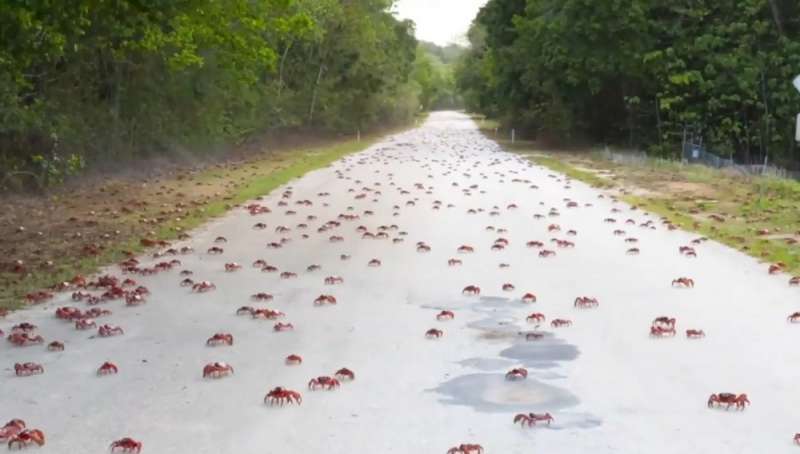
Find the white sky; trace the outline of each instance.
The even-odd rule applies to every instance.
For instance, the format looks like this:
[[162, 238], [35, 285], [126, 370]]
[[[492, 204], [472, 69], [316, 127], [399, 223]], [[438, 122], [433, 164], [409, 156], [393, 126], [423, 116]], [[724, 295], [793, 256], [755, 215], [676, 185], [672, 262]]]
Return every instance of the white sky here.
[[395, 10], [400, 18], [413, 20], [416, 24], [416, 35], [418, 39], [432, 42], [443, 45], [453, 42], [464, 43], [467, 30], [479, 10], [489, 0], [397, 0]]

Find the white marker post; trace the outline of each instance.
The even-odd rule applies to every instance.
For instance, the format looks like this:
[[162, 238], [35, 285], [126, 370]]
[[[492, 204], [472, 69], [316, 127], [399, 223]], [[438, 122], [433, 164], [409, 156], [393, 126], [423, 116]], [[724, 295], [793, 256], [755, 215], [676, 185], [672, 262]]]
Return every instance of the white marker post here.
[[514, 144], [515, 142], [515, 129], [512, 129], [511, 132], [511, 143]]
[[[796, 120], [796, 136], [795, 138], [797, 142], [800, 142], [800, 114], [798, 114]], [[798, 75], [798, 76], [794, 78], [793, 83], [794, 87], [800, 92], [800, 75]]]

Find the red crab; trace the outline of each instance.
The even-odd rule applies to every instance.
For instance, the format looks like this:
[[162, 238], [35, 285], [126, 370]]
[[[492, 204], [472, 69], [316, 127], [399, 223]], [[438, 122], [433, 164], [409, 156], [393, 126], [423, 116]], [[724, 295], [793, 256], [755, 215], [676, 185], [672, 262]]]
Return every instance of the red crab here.
[[214, 290], [216, 289], [216, 286], [212, 283], [208, 281], [202, 281], [192, 285], [192, 292], [202, 293]]
[[293, 324], [289, 323], [284, 323], [278, 322], [280, 323], [276, 323], [273, 327], [273, 330], [277, 332], [289, 331], [294, 330]]
[[480, 291], [480, 287], [473, 285], [468, 285], [462, 290], [462, 294], [471, 295], [480, 295], [481, 289]]
[[209, 346], [225, 345], [232, 346], [233, 344], [233, 336], [228, 333], [216, 333], [207, 340], [206, 344]]
[[457, 252], [462, 253], [470, 253], [474, 252], [474, 248], [471, 246], [467, 245], [463, 245], [459, 247], [458, 246]]
[[680, 277], [672, 280], [672, 286], [675, 287], [692, 288], [694, 287], [694, 283], [693, 279], [686, 277]]
[[437, 339], [443, 336], [443, 331], [438, 329], [433, 328], [426, 331], [425, 336], [427, 338], [435, 338]]
[[292, 355], [287, 356], [285, 361], [287, 365], [297, 365], [301, 364], [303, 360], [301, 356], [294, 354], [290, 354]]
[[659, 337], [659, 338], [675, 336], [676, 332], [675, 328], [667, 327], [655, 326], [651, 326], [650, 333], [650, 337]]
[[452, 320], [455, 316], [453, 312], [448, 310], [442, 310], [438, 315], [437, 313], [436, 319], [440, 321]]
[[537, 421], [544, 421], [548, 426], [555, 419], [548, 413], [540, 414], [530, 413], [528, 414], [517, 414], [514, 419], [514, 424], [520, 422], [521, 426], [525, 427], [526, 423], [529, 427], [535, 426]]
[[599, 306], [599, 303], [596, 298], [593, 298], [585, 296], [580, 296], [582, 297], [577, 297], [574, 301], [574, 307], [579, 308], [595, 308]]
[[320, 296], [316, 298], [313, 302], [315, 306], [321, 306], [326, 304], [330, 304], [333, 305], [337, 304], [337, 300], [334, 296], [330, 295], [320, 295]]
[[686, 331], [686, 337], [692, 339], [701, 338], [705, 337], [705, 334], [703, 330], [689, 329], [687, 330]]
[[527, 293], [522, 296], [521, 301], [524, 303], [534, 303], [538, 300], [537, 299], [536, 295], [532, 293]]
[[463, 264], [463, 263], [461, 260], [452, 258], [448, 260], [448, 266], [459, 266]]
[[25, 422], [20, 419], [12, 419], [0, 428], [0, 441], [5, 441], [12, 438], [24, 430], [25, 430], [26, 426]]
[[572, 325], [572, 321], [565, 319], [555, 319], [551, 321], [551, 327], [557, 328], [558, 327], [567, 327]]
[[142, 443], [131, 438], [126, 437], [119, 440], [117, 440], [111, 443], [110, 448], [111, 452], [117, 452], [118, 450], [124, 453], [139, 454], [142, 448]]
[[796, 312], [791, 314], [787, 317], [787, 321], [791, 323], [796, 323], [800, 322], [800, 312]]
[[104, 324], [98, 328], [98, 335], [101, 337], [108, 337], [125, 334], [122, 328], [118, 326], [108, 324]]
[[333, 285], [342, 284], [344, 281], [342, 277], [338, 276], [329, 276], [325, 278], [324, 283], [327, 285]]
[[224, 266], [225, 271], [228, 272], [234, 272], [240, 270], [242, 267], [242, 265], [238, 263], [234, 262], [229, 262], [231, 263], [226, 263]]
[[540, 323], [544, 321], [545, 321], [545, 315], [541, 313], [532, 313], [526, 317], [526, 321], [531, 322]]
[[100, 376], [116, 374], [118, 373], [118, 367], [113, 363], [109, 362], [105, 362], [97, 369], [97, 375]]
[[250, 312], [253, 319], [257, 318], [261, 319], [274, 320], [285, 316], [284, 312], [263, 308], [261, 309], [255, 309]]
[[270, 301], [274, 299], [273, 295], [263, 292], [262, 292], [251, 295], [251, 299], [255, 300], [256, 301]]
[[451, 448], [447, 452], [447, 454], [483, 454], [484, 450], [482, 446], [478, 444], [461, 444]]
[[20, 377], [24, 376], [28, 376], [41, 374], [45, 373], [43, 367], [39, 364], [31, 362], [24, 363], [15, 363], [14, 367], [16, 376]]
[[556, 252], [551, 250], [543, 249], [539, 252], [539, 257], [545, 258], [552, 257], [556, 255]]
[[308, 384], [308, 388], [311, 390], [323, 389], [328, 390], [333, 390], [339, 387], [340, 383], [337, 379], [327, 376], [322, 376], [315, 378], [311, 379]]
[[8, 446], [9, 450], [25, 448], [35, 443], [39, 446], [45, 445], [45, 437], [43, 432], [38, 429], [31, 429], [29, 430], [23, 430], [9, 439]]
[[276, 387], [267, 393], [264, 399], [264, 404], [277, 405], [275, 404], [282, 406], [287, 403], [300, 405], [302, 401], [301, 393], [280, 387]]
[[65, 347], [63, 343], [58, 341], [52, 341], [52, 342], [48, 344], [47, 349], [49, 351], [62, 351], [66, 348]]
[[224, 249], [215, 245], [207, 250], [207, 253], [212, 255], [216, 255], [224, 253]]
[[234, 373], [233, 367], [227, 363], [221, 362], [214, 362], [206, 365], [203, 369], [203, 379], [208, 377], [218, 379], [230, 375]]
[[720, 393], [718, 394], [713, 394], [709, 397], [707, 405], [710, 409], [715, 405], [720, 406], [723, 404], [727, 404], [726, 410], [730, 409], [730, 407], [735, 405], [737, 410], [744, 410], [746, 406], [750, 404], [748, 397], [746, 394], [737, 395], [732, 393]]
[[15, 346], [27, 346], [35, 344], [40, 344], [44, 342], [43, 336], [38, 335], [32, 336], [26, 333], [11, 333], [6, 339]]
[[337, 370], [334, 375], [338, 380], [342, 381], [346, 380], [351, 381], [355, 379], [355, 375], [354, 372], [347, 368], [342, 368], [338, 370]]
[[527, 370], [523, 368], [514, 368], [505, 374], [505, 379], [514, 381], [527, 378], [528, 374]]
[[373, 259], [368, 262], [368, 266], [371, 267], [380, 267], [382, 264], [381, 260], [377, 259]]
[[249, 306], [243, 306], [236, 310], [236, 315], [252, 315], [255, 309]]
[[11, 333], [18, 333], [31, 334], [38, 329], [37, 326], [27, 322], [23, 322], [13, 326], [11, 329]]
[[513, 284], [509, 283], [504, 283], [502, 286], [502, 290], [505, 291], [512, 291], [516, 288], [515, 287]]

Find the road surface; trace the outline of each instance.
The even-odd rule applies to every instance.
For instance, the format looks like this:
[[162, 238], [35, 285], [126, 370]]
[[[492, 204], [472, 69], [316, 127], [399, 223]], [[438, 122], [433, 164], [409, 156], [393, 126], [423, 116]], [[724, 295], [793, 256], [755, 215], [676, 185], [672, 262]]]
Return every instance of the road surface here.
[[[115, 265], [107, 273], [132, 278], [152, 292], [145, 304], [127, 308], [122, 300], [103, 304], [114, 313], [96, 322], [120, 325], [125, 334], [104, 339], [53, 316], [56, 306], [89, 307], [71, 301], [69, 291], [44, 305], [15, 313], [0, 323], [7, 336], [17, 322], [33, 322], [46, 341], [64, 341], [64, 352], [47, 352], [43, 345], [24, 347], [0, 346], [3, 371], [0, 419], [21, 418], [48, 436], [40, 453], [103, 453], [112, 441], [128, 436], [143, 442], [142, 453], [443, 453], [460, 443], [480, 443], [487, 453], [713, 453], [795, 452], [791, 437], [800, 430], [797, 390], [800, 326], [787, 323], [787, 315], [797, 309], [798, 291], [787, 286], [787, 277], [768, 276], [763, 264], [711, 240], [694, 246], [696, 259], [679, 254], [697, 235], [667, 229], [656, 217], [617, 202], [594, 189], [505, 152], [480, 134], [465, 114], [434, 113], [425, 124], [305, 176], [256, 202], [272, 212], [253, 216], [243, 206], [192, 233], [192, 237], [172, 247], [193, 246], [194, 254], [140, 258], [140, 267], [178, 258], [183, 264], [151, 276], [123, 275]], [[753, 404], [742, 412], [706, 408], [711, 393], [747, 393]], [[349, 367], [356, 378], [333, 391], [308, 391], [309, 379]], [[275, 333], [274, 322], [235, 314], [243, 305], [282, 311], [295, 330]], [[302, 405], [265, 406], [264, 395], [277, 385], [302, 392]], [[649, 337], [651, 323], [657, 315], [677, 318], [677, 336], [660, 340]], [[518, 412], [552, 413], [553, 424], [522, 428], [511, 422]], [[179, 285], [179, 270], [192, 270], [191, 280], [210, 280], [217, 289], [199, 294]], [[234, 375], [215, 380], [201, 377], [204, 364], [217, 361], [233, 365]], [[45, 374], [15, 378], [14, 362], [40, 362]], [[206, 347], [206, 338], [217, 332], [233, 334], [234, 346]], [[576, 309], [573, 300], [580, 295], [598, 299], [598, 308]], [[106, 360], [119, 366], [119, 374], [98, 377], [95, 370]], [[504, 374], [516, 366], [528, 369], [527, 380], [508, 381]], [[319, 307], [312, 303], [321, 294], [334, 295], [338, 304]], [[538, 241], [557, 255], [543, 259], [529, 241]], [[694, 289], [673, 288], [672, 279], [692, 277]], [[525, 322], [530, 312], [543, 312], [547, 320], [539, 325]], [[706, 338], [690, 340], [683, 333], [688, 328], [705, 330]], [[260, 258], [279, 270], [267, 273], [251, 265]], [[274, 295], [272, 302], [254, 302], [250, 296], [260, 291]], [[289, 366], [283, 361], [289, 353], [303, 356], [302, 365]], [[480, 297], [461, 294], [466, 285], [480, 286]], [[454, 311], [454, 320], [436, 321], [440, 310]], [[554, 318], [570, 319], [570, 327], [551, 328]], [[324, 285], [327, 276], [342, 276], [342, 285]], [[425, 338], [431, 328], [442, 329], [441, 339]], [[388, 238], [365, 238], [359, 226]], [[240, 271], [224, 272], [225, 263], [241, 263]], [[509, 241], [505, 249], [491, 250], [499, 237]], [[536, 294], [536, 303], [520, 301], [527, 291]], [[552, 238], [573, 242], [575, 247], [558, 247]], [[474, 247], [473, 253], [457, 253], [462, 244]], [[525, 340], [530, 331], [544, 335], [539, 340]], [[212, 245], [224, 249], [220, 255], [206, 253]], [[430, 246], [430, 252], [418, 252], [418, 241]], [[451, 257], [463, 261], [462, 266], [447, 266]], [[280, 272], [295, 272], [296, 278], [281, 279]], [[266, 247], [284, 239], [281, 249]], [[375, 258], [382, 266], [367, 266]]]

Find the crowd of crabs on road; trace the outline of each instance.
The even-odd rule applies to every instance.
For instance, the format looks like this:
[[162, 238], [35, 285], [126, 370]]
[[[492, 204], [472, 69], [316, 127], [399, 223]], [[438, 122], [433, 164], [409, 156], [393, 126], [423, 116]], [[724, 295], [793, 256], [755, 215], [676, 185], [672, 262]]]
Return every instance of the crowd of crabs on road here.
[[[188, 246], [177, 248], [166, 242], [143, 239], [143, 245], [161, 249], [152, 257], [159, 262], [145, 267], [132, 254], [118, 266], [123, 277], [104, 275], [91, 280], [82, 276], [27, 295], [28, 304], [42, 303], [54, 298], [56, 292], [72, 292], [72, 301], [88, 306], [85, 310], [72, 306], [58, 307], [53, 314], [57, 318], [73, 325], [77, 331], [94, 330], [99, 338], [124, 335], [124, 328], [110, 324], [99, 324], [95, 319], [111, 316], [113, 312], [100, 306], [119, 300], [126, 306], [138, 306], [146, 303], [150, 294], [148, 288], [138, 284], [131, 276], [149, 276], [183, 266], [177, 256], [193, 254], [194, 250]], [[0, 428], [0, 441], [7, 441], [10, 450], [46, 443], [43, 430], [28, 428], [23, 420], [14, 418]], [[316, 234], [327, 235], [330, 243], [342, 242], [345, 237], [331, 233], [346, 224], [375, 214], [368, 209], [357, 215], [354, 207], [348, 207], [346, 212], [321, 224]], [[235, 315], [275, 321], [274, 332], [293, 331], [293, 323], [280, 321], [287, 315], [271, 308], [247, 305], [236, 309]], [[343, 366], [329, 375], [314, 377], [307, 383], [308, 390], [335, 391], [343, 384], [355, 380], [355, 372]], [[32, 323], [22, 322], [11, 328], [6, 340], [13, 346], [22, 347], [45, 344], [45, 340]], [[380, 225], [373, 233], [363, 224], [353, 229], [363, 240], [391, 240], [395, 244], [403, 243], [407, 234], [394, 225]], [[269, 406], [302, 405], [301, 392], [279, 385], [268, 390], [262, 401]], [[751, 403], [745, 393], [714, 393], [708, 398], [707, 406], [743, 410]], [[576, 247], [571, 239], [552, 237], [550, 242], [555, 249], [548, 249], [543, 241], [530, 240], [524, 246], [538, 252], [539, 257], [546, 259], [557, 255], [556, 250]], [[654, 338], [672, 337], [677, 334], [675, 317], [659, 316], [650, 324], [649, 335]], [[213, 292], [217, 287], [213, 282], [192, 280], [192, 270], [184, 269], [179, 272], [182, 279], [178, 284], [195, 293]], [[544, 424], [549, 425], [556, 419], [549, 413], [531, 413], [516, 414], [512, 423], [530, 427]], [[234, 366], [223, 362], [213, 362], [202, 367], [202, 377], [214, 380], [234, 375]], [[283, 208], [286, 219], [298, 214], [288, 206], [312, 207], [315, 203], [306, 199], [293, 201], [293, 191], [290, 186], [282, 194], [277, 206]], [[657, 229], [653, 220], [637, 224], [633, 219], [619, 220], [621, 209], [611, 208], [611, 217], [599, 220], [610, 225], [625, 225], [647, 229]], [[375, 203], [382, 194], [380, 181], [372, 185], [349, 189], [355, 200], [370, 199]], [[140, 453], [143, 444], [130, 436], [111, 442], [109, 449], [113, 452]], [[309, 224], [318, 220], [314, 214], [308, 214], [303, 222], [291, 227], [280, 225], [274, 228], [275, 233], [283, 235], [297, 230], [303, 239], [309, 238]], [[545, 337], [537, 328], [548, 320], [542, 312], [532, 312], [525, 319], [536, 326], [532, 331], [522, 333], [526, 341], [536, 341]], [[296, 273], [281, 270], [262, 259], [252, 262], [252, 267], [266, 273], [278, 273], [281, 279], [296, 279]], [[43, 366], [32, 361], [14, 365], [15, 376], [23, 377], [45, 373]], [[207, 347], [229, 347], [235, 345], [232, 333], [218, 332], [211, 335], [206, 342]], [[463, 443], [448, 449], [447, 454], [480, 454], [485, 449], [479, 444]], [[630, 255], [638, 254], [637, 239], [620, 227], [610, 233], [621, 238], [630, 246], [625, 252]], [[577, 296], [574, 301], [575, 310], [595, 310], [601, 303], [592, 296]], [[467, 214], [487, 213], [491, 217], [499, 216], [503, 210], [516, 210], [518, 205], [512, 203], [502, 208], [494, 205], [491, 209], [468, 209]], [[705, 242], [706, 238], [698, 238], [676, 251], [687, 258], [698, 257], [695, 247]], [[244, 207], [254, 218], [273, 211], [259, 200]], [[336, 297], [330, 294], [322, 294], [310, 303], [317, 307], [338, 305]], [[518, 367], [506, 372], [507, 381], [525, 380], [529, 374], [525, 368]], [[205, 253], [222, 256], [227, 238], [219, 236]], [[113, 362], [104, 362], [95, 372], [99, 376], [120, 373], [119, 369]], [[691, 289], [696, 285], [691, 277], [677, 277], [670, 282], [673, 287]], [[502, 235], [489, 246], [492, 251], [500, 251], [512, 245]], [[549, 322], [552, 328], [567, 328], [573, 324], [568, 318], [554, 318]], [[452, 320], [457, 316], [452, 310], [442, 310], [434, 318], [441, 323]], [[323, 285], [335, 287], [345, 282], [341, 276], [330, 275], [323, 279]], [[252, 302], [267, 303], [274, 299], [270, 293], [261, 292], [251, 295]], [[442, 338], [445, 333], [441, 328], [431, 328], [424, 332], [425, 337], [433, 340]], [[466, 296], [479, 296], [482, 288], [471, 283], [460, 292]], [[559, 218], [560, 208], [552, 207], [547, 214], [534, 214], [533, 219]], [[300, 355], [293, 353], [284, 358], [286, 366], [296, 366], [304, 361]], [[685, 331], [687, 339], [705, 338], [703, 329], [693, 328]], [[464, 244], [456, 249], [456, 255], [463, 256], [475, 252], [475, 246]], [[292, 240], [286, 236], [277, 241], [266, 244], [268, 249], [279, 249]], [[53, 340], [46, 345], [47, 351], [64, 351], [64, 342]], [[235, 273], [244, 268], [240, 263], [230, 262], [224, 265], [224, 272]], [[518, 300], [532, 305], [538, 299], [533, 292], [525, 292]], [[414, 245], [418, 253], [429, 253], [433, 247], [421, 241]], [[390, 172], [388, 186], [393, 186], [403, 196], [411, 195], [412, 191], [396, 186]], [[777, 262], [769, 267], [769, 274], [782, 273], [786, 265]], [[563, 228], [557, 223], [547, 225], [549, 235], [559, 235]], [[552, 174], [548, 176], [568, 189], [571, 181]], [[581, 204], [568, 198], [564, 200], [565, 209], [577, 209]], [[431, 205], [434, 210], [456, 207], [437, 200]], [[459, 188], [465, 196], [479, 189], [478, 184]], [[431, 188], [415, 182], [413, 190], [432, 194]], [[485, 231], [499, 235], [507, 233], [506, 229], [487, 226]], [[449, 267], [462, 266], [462, 259], [452, 257], [446, 262]], [[527, 184], [532, 189], [539, 188], [529, 180], [516, 177], [513, 182]], [[800, 323], [800, 311], [787, 316], [790, 323]], [[369, 267], [381, 267], [381, 259], [373, 258], [365, 264]], [[576, 230], [564, 229], [565, 237], [572, 238], [579, 236]], [[305, 270], [314, 274], [323, 268], [313, 263]], [[256, 222], [252, 229], [263, 230], [269, 228], [265, 222]], [[513, 283], [504, 283], [501, 291], [515, 292]], [[321, 192], [316, 195], [324, 207], [328, 192]], [[667, 220], [662, 218], [663, 227], [672, 230], [677, 228]], [[800, 275], [789, 280], [789, 285], [800, 286]], [[349, 180], [341, 170], [337, 170], [337, 178]], [[401, 206], [393, 205], [393, 215], [397, 216]], [[343, 253], [339, 258], [345, 262], [351, 257]], [[189, 235], [181, 234], [178, 240], [189, 240]], [[792, 439], [800, 445], [800, 432]], [[413, 198], [406, 201], [406, 206], [414, 206]], [[361, 157], [355, 164], [364, 164], [367, 160]], [[364, 185], [360, 180], [354, 180], [356, 185]], [[453, 182], [452, 187], [459, 187], [459, 182]], [[511, 266], [500, 263], [501, 269]]]

